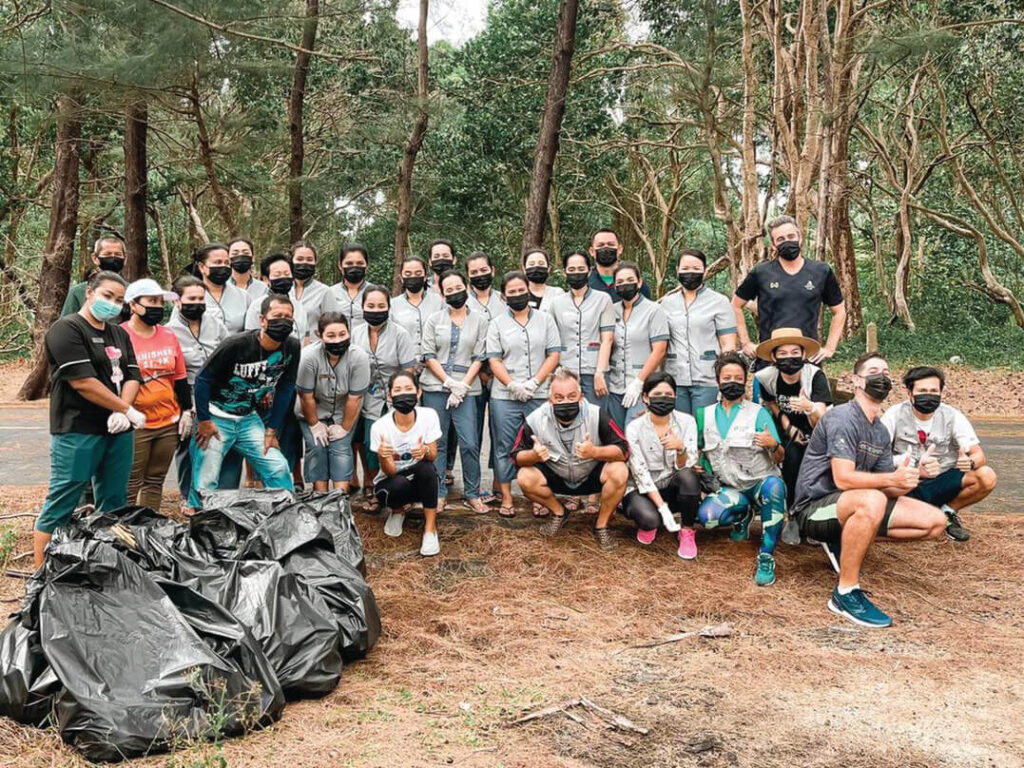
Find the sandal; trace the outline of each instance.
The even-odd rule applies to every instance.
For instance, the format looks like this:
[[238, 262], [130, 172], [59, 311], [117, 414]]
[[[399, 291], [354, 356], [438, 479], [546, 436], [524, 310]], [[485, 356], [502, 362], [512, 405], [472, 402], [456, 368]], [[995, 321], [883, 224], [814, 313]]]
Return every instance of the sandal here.
[[564, 509], [568, 512], [573, 513], [577, 512], [579, 508], [579, 499], [575, 497], [572, 497], [563, 501], [563, 505]]
[[515, 517], [516, 513], [515, 507], [512, 505], [500, 505], [498, 513], [499, 517], [510, 519]]
[[365, 494], [363, 500], [363, 512], [367, 514], [378, 514], [380, 511], [379, 503], [374, 494]]
[[597, 515], [600, 510], [600, 505], [596, 503], [588, 501], [584, 504], [583, 513], [589, 515]]
[[482, 494], [479, 498], [480, 501], [486, 505], [489, 505], [500, 501], [500, 495], [496, 493], [492, 492], [487, 492], [489, 493]]
[[534, 518], [544, 518], [550, 516], [550, 510], [542, 505], [537, 503], [533, 503], [532, 508]]
[[478, 514], [488, 514], [490, 510], [486, 504], [479, 497], [468, 501], [469, 506]]

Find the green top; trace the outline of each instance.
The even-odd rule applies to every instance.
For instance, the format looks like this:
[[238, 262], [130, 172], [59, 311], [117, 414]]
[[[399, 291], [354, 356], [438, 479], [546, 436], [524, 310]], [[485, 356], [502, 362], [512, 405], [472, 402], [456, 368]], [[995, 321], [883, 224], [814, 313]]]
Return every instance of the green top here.
[[[720, 401], [715, 406], [715, 425], [721, 437], [725, 439], [740, 410], [741, 402], [735, 404], [727, 411]], [[777, 443], [781, 442], [774, 420], [769, 411], [760, 405], [755, 424], [755, 431], [762, 432], [766, 429]], [[696, 412], [698, 447], [702, 450], [704, 446], [704, 414], [707, 408], [699, 408]], [[705, 470], [711, 472], [712, 468], [705, 455], [701, 453], [701, 463]]]
[[61, 317], [77, 313], [85, 303], [86, 297], [87, 281], [83, 281], [75, 284], [71, 287], [67, 295], [62, 310]]

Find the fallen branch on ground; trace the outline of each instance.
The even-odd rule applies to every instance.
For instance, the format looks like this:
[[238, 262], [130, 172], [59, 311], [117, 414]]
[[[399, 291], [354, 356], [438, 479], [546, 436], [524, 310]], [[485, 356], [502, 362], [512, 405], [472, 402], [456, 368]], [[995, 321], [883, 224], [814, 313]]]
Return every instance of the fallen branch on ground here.
[[507, 724], [513, 726], [522, 724], [558, 714], [563, 714], [581, 725], [584, 724], [581, 718], [570, 711], [576, 707], [582, 707], [604, 724], [605, 728], [631, 732], [646, 736], [650, 731], [637, 725], [627, 718], [603, 707], [585, 697], [580, 697], [566, 702], [560, 705], [546, 707], [528, 714]]
[[675, 634], [620, 649], [611, 655], [617, 655], [627, 650], [657, 647], [663, 645], [677, 642], [695, 637], [708, 638], [718, 638], [731, 636], [734, 632], [730, 623], [706, 626], [699, 630]]
[[5, 515], [0, 515], [0, 520], [6, 520], [25, 517], [37, 517], [38, 513], [32, 512], [28, 512], [24, 513], [17, 513]]

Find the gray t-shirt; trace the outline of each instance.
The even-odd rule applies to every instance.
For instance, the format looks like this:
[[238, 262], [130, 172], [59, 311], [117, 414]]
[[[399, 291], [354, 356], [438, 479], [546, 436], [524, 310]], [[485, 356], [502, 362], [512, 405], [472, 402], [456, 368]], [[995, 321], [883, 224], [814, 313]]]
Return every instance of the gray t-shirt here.
[[812, 434], [801, 466], [796, 488], [794, 510], [800, 510], [812, 501], [822, 498], [839, 490], [835, 483], [831, 468], [831, 459], [836, 458], [853, 460], [857, 471], [877, 473], [893, 472], [895, 468], [892, 455], [890, 434], [879, 417], [870, 422], [856, 400], [830, 409], [819, 421]]

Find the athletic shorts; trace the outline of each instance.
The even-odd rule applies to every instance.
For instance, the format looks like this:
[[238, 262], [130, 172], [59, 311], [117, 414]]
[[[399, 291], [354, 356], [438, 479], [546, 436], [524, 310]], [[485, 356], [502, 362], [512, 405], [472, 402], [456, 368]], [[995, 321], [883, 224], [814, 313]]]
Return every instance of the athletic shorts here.
[[962, 491], [964, 474], [959, 468], [953, 467], [934, 478], [924, 480], [912, 491], [907, 494], [908, 497], [918, 499], [934, 506], [939, 507], [949, 503]]
[[[802, 535], [806, 538], [821, 542], [837, 542], [841, 539], [842, 529], [837, 516], [837, 504], [842, 492], [838, 491], [809, 502], [793, 513], [799, 522]], [[887, 535], [890, 519], [898, 498], [890, 498], [887, 502], [884, 514], [877, 533], [881, 537]]]
[[601, 493], [602, 485], [600, 477], [604, 467], [604, 462], [599, 462], [580, 485], [570, 487], [563, 478], [552, 470], [544, 463], [534, 465], [544, 476], [547, 484], [552, 493], [559, 496], [587, 496]]

